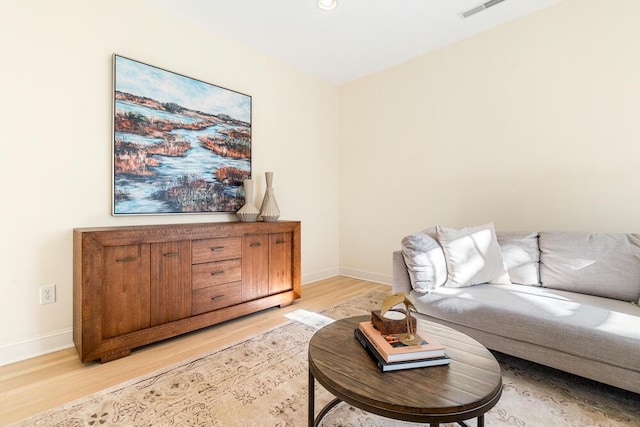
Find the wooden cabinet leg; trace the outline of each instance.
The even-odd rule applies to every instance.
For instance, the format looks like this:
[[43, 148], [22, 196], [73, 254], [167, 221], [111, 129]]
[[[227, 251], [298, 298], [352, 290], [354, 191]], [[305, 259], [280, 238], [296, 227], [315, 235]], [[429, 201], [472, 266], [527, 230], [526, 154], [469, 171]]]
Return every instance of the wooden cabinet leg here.
[[106, 353], [102, 354], [101, 359], [100, 358], [101, 363], [105, 363], [111, 361], [128, 356], [131, 354], [131, 349], [126, 348], [128, 349], [121, 349]]

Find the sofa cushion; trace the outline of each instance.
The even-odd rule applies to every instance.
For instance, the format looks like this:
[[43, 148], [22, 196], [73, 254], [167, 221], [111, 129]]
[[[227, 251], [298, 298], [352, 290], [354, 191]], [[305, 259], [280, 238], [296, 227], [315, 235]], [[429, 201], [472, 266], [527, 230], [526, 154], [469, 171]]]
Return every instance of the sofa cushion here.
[[427, 295], [411, 294], [418, 312], [446, 321], [516, 340], [553, 349], [585, 358], [604, 362], [615, 366], [640, 372], [640, 358], [637, 353], [640, 346], [640, 307], [628, 302], [588, 295], [539, 287], [516, 285], [495, 285], [485, 284], [461, 289], [442, 287]]
[[539, 257], [538, 232], [503, 232], [497, 231], [496, 233], [498, 244], [500, 245], [503, 259], [507, 268], [511, 282], [516, 284], [540, 286], [539, 271]]
[[445, 286], [454, 288], [471, 286], [484, 283], [505, 284], [510, 284], [509, 277], [496, 236], [493, 223], [487, 223], [481, 225], [457, 229], [438, 226], [436, 228], [438, 240], [444, 251], [448, 275]]
[[444, 285], [447, 278], [447, 273], [444, 255], [442, 248], [436, 239], [436, 232], [435, 228], [430, 228], [420, 232], [404, 237], [401, 242], [402, 254], [409, 273], [412, 288], [416, 291], [422, 293], [426, 293], [437, 287]]
[[539, 237], [540, 253], [540, 276], [542, 287], [571, 291], [628, 301], [637, 301], [640, 297], [640, 234], [601, 234], [570, 232], [541, 232]]

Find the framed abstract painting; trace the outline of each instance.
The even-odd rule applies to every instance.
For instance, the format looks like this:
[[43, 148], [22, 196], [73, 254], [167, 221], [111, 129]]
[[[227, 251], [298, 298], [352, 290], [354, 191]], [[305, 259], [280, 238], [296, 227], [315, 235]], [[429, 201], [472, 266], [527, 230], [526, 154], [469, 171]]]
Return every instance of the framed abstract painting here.
[[243, 179], [251, 177], [251, 97], [246, 95], [114, 54], [113, 139], [113, 215], [189, 214], [194, 213], [236, 212], [244, 203]]

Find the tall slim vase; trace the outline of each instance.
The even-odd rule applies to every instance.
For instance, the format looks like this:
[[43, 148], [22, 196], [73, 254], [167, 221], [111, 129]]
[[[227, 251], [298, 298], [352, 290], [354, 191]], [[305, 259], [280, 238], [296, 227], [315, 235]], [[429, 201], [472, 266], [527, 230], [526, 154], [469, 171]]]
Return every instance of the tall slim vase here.
[[273, 178], [273, 172], [265, 172], [265, 176], [267, 188], [263, 200], [260, 211], [261, 212], [261, 216], [265, 222], [269, 222], [276, 221], [280, 215], [280, 211], [274, 195], [274, 191], [272, 186]]
[[244, 222], [255, 222], [260, 214], [260, 211], [254, 206], [253, 201], [253, 181], [250, 179], [244, 179], [243, 184], [244, 191], [245, 195], [245, 203], [236, 213], [240, 220]]

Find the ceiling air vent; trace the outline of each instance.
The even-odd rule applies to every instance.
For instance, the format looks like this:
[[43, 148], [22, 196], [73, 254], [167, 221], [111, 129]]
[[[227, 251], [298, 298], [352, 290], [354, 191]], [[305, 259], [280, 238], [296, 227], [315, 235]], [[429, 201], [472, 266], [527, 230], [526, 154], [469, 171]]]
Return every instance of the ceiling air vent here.
[[500, 3], [506, 0], [491, 0], [486, 2], [472, 8], [466, 11], [460, 13], [461, 18], [465, 19], [473, 15], [485, 10], [490, 7], [494, 6], [499, 3]]

